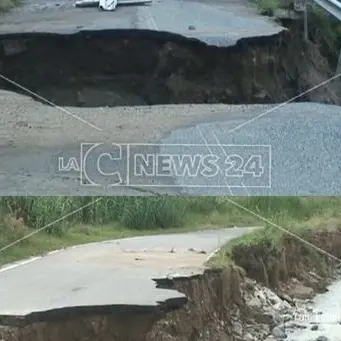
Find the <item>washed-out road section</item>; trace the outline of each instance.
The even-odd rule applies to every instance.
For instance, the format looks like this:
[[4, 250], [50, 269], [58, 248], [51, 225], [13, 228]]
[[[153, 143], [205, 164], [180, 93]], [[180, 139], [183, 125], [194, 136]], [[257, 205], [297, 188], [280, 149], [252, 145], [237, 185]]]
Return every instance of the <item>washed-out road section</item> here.
[[0, 317], [12, 322], [19, 318], [28, 318], [41, 320], [49, 317], [49, 313], [62, 312], [66, 310], [87, 309], [94, 313], [98, 310], [112, 310], [114, 306], [154, 307], [167, 302], [180, 306], [186, 302], [186, 297], [181, 293], [176, 291], [156, 288], [155, 279], [180, 276], [186, 277], [202, 273], [204, 269], [204, 263], [210, 255], [222, 245], [232, 239], [254, 231], [256, 227], [200, 231], [182, 234], [161, 235], [138, 237], [81, 245], [50, 253], [39, 258], [5, 267], [0, 270]]

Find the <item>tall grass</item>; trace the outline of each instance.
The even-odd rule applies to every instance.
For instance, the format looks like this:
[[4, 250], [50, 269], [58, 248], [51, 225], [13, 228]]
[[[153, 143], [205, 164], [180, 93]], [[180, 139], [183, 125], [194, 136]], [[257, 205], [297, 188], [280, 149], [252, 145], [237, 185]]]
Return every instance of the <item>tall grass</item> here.
[[[184, 223], [185, 215], [188, 208], [187, 200], [181, 198], [163, 197], [109, 197], [99, 198], [100, 200], [96, 202], [97, 197], [8, 197], [0, 199], [0, 205], [3, 211], [17, 218], [21, 217], [27, 226], [38, 229], [50, 224], [73, 211], [80, 210], [46, 229], [47, 233], [61, 234], [66, 232], [67, 228], [77, 223], [102, 225], [116, 222], [120, 222], [123, 226], [134, 229], [147, 229], [181, 227]], [[89, 205], [83, 209], [79, 210], [81, 207]]]
[[[150, 229], [180, 227], [184, 225], [189, 215], [205, 216], [215, 213], [222, 216], [227, 220], [233, 217], [234, 223], [242, 224], [248, 221], [264, 225], [262, 221], [233, 205], [225, 197], [165, 197], [104, 197], [97, 201], [98, 197], [4, 197], [0, 199], [0, 207], [1, 211], [15, 217], [23, 219], [25, 224], [32, 228], [41, 228], [57, 220], [73, 211], [78, 210], [78, 212], [70, 215], [52, 227], [47, 229], [47, 232], [60, 234], [66, 231], [68, 227], [78, 223], [96, 225], [110, 224], [115, 222], [132, 229]], [[299, 221], [305, 221], [316, 215], [327, 214], [331, 216], [335, 215], [339, 210], [341, 199], [337, 198], [272, 197], [241, 197], [232, 199], [247, 209], [268, 219], [285, 219]], [[80, 210], [79, 208], [88, 204], [88, 206]]]
[[[0, 264], [17, 260], [25, 257], [39, 254], [48, 251], [77, 244], [132, 236], [158, 233], [195, 230], [206, 228], [217, 228], [237, 226], [267, 226], [263, 221], [249, 211], [275, 222], [284, 227], [301, 226], [308, 224], [315, 218], [332, 217], [339, 219], [340, 215], [341, 198], [263, 197], [239, 197], [235, 198], [213, 197], [173, 197], [166, 196], [162, 197], [4, 197], [0, 198], [0, 248], [19, 240], [20, 242], [0, 253]], [[265, 228], [261, 234], [253, 236], [251, 242], [255, 242], [257, 236], [261, 239], [262, 243], [271, 242], [276, 243], [277, 230], [273, 228]], [[27, 239], [20, 239], [31, 234], [46, 226], [48, 226]], [[230, 200], [234, 201], [248, 210], [241, 209], [237, 206], [231, 204]], [[84, 209], [78, 209], [86, 205]]]

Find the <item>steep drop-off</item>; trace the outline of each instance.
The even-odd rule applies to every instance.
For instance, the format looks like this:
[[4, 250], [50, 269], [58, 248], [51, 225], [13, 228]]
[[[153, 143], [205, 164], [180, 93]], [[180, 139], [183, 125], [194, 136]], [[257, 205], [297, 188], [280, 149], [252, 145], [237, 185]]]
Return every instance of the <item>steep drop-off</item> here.
[[[0, 56], [0, 70], [3, 75], [60, 106], [113, 106], [128, 105], [194, 103], [228, 103], [232, 104], [273, 103], [287, 100], [313, 87], [334, 75], [325, 57], [321, 55], [316, 44], [303, 42], [299, 23], [285, 23], [290, 29], [274, 36], [242, 39], [234, 46], [219, 48], [169, 35], [160, 35], [154, 36], [149, 32], [122, 32], [118, 35], [108, 32], [89, 32], [72, 35], [52, 35], [24, 34], [14, 36], [0, 37], [2, 49]], [[325, 102], [337, 104], [341, 103], [339, 86], [333, 82], [323, 86], [298, 98], [297, 100]], [[23, 91], [4, 79], [0, 79], [0, 88]]]

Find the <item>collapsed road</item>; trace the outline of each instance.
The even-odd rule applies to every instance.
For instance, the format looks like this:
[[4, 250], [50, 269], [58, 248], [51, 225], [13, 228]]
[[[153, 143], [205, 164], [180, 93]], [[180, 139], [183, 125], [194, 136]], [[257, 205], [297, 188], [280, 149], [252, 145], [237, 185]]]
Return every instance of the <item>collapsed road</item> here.
[[0, 268], [0, 290], [1, 302], [0, 315], [1, 325], [17, 325], [21, 323], [44, 321], [74, 313], [89, 314], [131, 311], [149, 312], [158, 307], [177, 309], [186, 304], [186, 296], [178, 291], [158, 288], [155, 281], [175, 277], [189, 277], [202, 274], [205, 268], [204, 264], [208, 257], [221, 246], [232, 239], [254, 231], [257, 227], [249, 227], [195, 232], [191, 233], [138, 237], [81, 245], [50, 253], [44, 256]]
[[[341, 139], [337, 129], [340, 123], [340, 86], [336, 81], [326, 82], [335, 73], [314, 44], [303, 42], [300, 32], [301, 20], [287, 20], [281, 24], [257, 14], [257, 10], [246, 2], [226, 1], [180, 1], [154, 2], [149, 6], [118, 7], [115, 12], [102, 12], [95, 8], [75, 8], [71, 2], [43, 2], [34, 0], [3, 17], [0, 27], [2, 52], [0, 67], [1, 108], [0, 143], [0, 190], [3, 195], [87, 195], [135, 195], [160, 193], [230, 195], [266, 194], [271, 195], [340, 195], [340, 165], [338, 159]], [[160, 154], [170, 156], [171, 168], [159, 170], [155, 158]], [[135, 156], [150, 159], [146, 166], [150, 170], [136, 169]], [[295, 102], [277, 107], [277, 103], [283, 103], [303, 93]], [[182, 157], [188, 158], [189, 166], [182, 163]]]

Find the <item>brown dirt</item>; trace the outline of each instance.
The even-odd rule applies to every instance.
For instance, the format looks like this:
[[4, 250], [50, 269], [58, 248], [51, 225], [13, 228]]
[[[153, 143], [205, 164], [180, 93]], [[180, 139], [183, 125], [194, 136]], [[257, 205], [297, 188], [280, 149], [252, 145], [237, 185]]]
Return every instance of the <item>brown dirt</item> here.
[[[2, 73], [7, 77], [61, 106], [70, 106], [93, 107], [160, 104], [207, 103], [247, 104], [256, 103], [274, 103], [287, 100], [333, 76], [334, 72], [319, 52], [318, 47], [311, 43], [307, 44], [302, 41], [299, 24], [290, 24], [290, 31], [271, 37], [261, 37], [240, 40], [237, 45], [225, 48], [211, 47], [191, 42], [181, 42], [171, 41], [167, 38], [158, 41], [147, 36], [138, 38], [122, 37], [107, 39], [98, 36], [86, 39], [70, 36], [43, 36], [17, 37], [25, 51], [17, 55], [0, 57]], [[304, 99], [339, 104], [339, 87], [329, 84], [306, 95]], [[1, 79], [0, 87], [17, 90]]]
[[[236, 264], [244, 268], [248, 276], [276, 290], [283, 288], [283, 284], [290, 284], [291, 279], [295, 278], [306, 285], [312, 287], [317, 291], [323, 291], [337, 264], [327, 256], [289, 235], [283, 235], [281, 241], [281, 245], [278, 247], [273, 246], [269, 239], [261, 244], [248, 246], [242, 245], [235, 247], [232, 251], [232, 256]], [[302, 237], [319, 248], [341, 259], [341, 224], [338, 222], [330, 222], [327, 230], [324, 225], [306, 230]]]
[[241, 283], [243, 280], [242, 272], [233, 267], [223, 271], [208, 271], [202, 276], [188, 280], [187, 279], [159, 282], [160, 287], [168, 287], [176, 289], [188, 295], [189, 301], [181, 310], [168, 313], [165, 317], [154, 325], [147, 336], [146, 341], [188, 341], [192, 340], [203, 341], [223, 341], [233, 340], [231, 330], [231, 317], [236, 310], [243, 306], [243, 302], [241, 292]]

